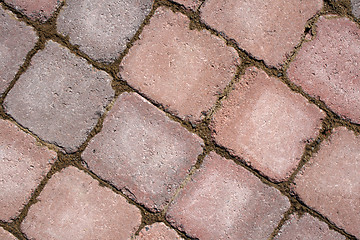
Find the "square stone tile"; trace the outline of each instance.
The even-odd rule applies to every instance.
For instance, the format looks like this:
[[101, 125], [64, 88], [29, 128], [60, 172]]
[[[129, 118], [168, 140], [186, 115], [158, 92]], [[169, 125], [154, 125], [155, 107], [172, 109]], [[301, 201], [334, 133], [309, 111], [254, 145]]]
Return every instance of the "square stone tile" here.
[[269, 76], [263, 71], [254, 67], [246, 69], [245, 74], [235, 86], [227, 98], [222, 103], [222, 108], [215, 113], [211, 123], [212, 135], [216, 143], [226, 148], [235, 155], [244, 159], [247, 163], [267, 176], [272, 180], [277, 181], [282, 181], [286, 180], [297, 166], [305, 149], [306, 143], [316, 138], [321, 127], [322, 119], [326, 115], [314, 105], [309, 103], [306, 99], [299, 94], [293, 92], [283, 83], [278, 79]]
[[163, 112], [135, 93], [123, 93], [117, 100], [104, 121], [102, 131], [92, 139], [82, 155], [90, 170], [102, 178], [113, 184], [124, 193], [134, 200], [152, 211], [160, 211], [165, 206], [197, 160], [198, 155], [202, 153], [202, 147], [203, 141], [196, 135], [189, 132], [178, 123], [171, 121]]
[[149, 226], [146, 226], [140, 231], [139, 236], [136, 237], [135, 240], [179, 240], [183, 239], [176, 232], [176, 231], [168, 227], [163, 223], [155, 223]]
[[99, 118], [113, 98], [114, 92], [111, 87], [111, 77], [104, 72], [97, 70], [90, 65], [83, 59], [74, 55], [67, 49], [50, 40], [46, 45], [45, 49], [40, 51], [32, 58], [31, 65], [20, 77], [15, 85], [5, 99], [4, 104], [5, 111], [9, 114], [21, 124], [44, 140], [62, 147], [68, 152], [75, 152], [78, 148], [86, 139], [91, 130], [94, 128]]

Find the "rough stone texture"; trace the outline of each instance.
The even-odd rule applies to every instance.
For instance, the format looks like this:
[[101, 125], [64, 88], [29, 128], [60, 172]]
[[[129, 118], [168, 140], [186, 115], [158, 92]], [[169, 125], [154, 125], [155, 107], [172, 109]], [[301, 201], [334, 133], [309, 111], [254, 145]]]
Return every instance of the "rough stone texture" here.
[[335, 129], [329, 140], [322, 143], [320, 150], [309, 162], [295, 179], [295, 184], [293, 187], [295, 191], [304, 202], [309, 206], [327, 217], [339, 227], [344, 229], [349, 233], [354, 235], [360, 239], [360, 180], [359, 176], [360, 168], [360, 136], [356, 137], [354, 133], [342, 127]]
[[55, 161], [56, 153], [47, 149], [46, 147], [40, 146], [33, 137], [23, 132], [13, 124], [4, 120], [0, 120], [0, 220], [5, 221], [15, 218], [23, 207], [29, 200], [34, 190], [51, 168], [51, 164]]
[[35, 45], [37, 38], [36, 34], [31, 27], [27, 26], [25, 23], [17, 21], [14, 15], [9, 12], [4, 10], [0, 7], [0, 74], [0, 96], [6, 89], [15, 76], [20, 67], [24, 62], [27, 54]]
[[353, 13], [355, 17], [360, 18], [360, 0], [351, 0], [352, 8], [352, 13]]
[[192, 237], [202, 239], [267, 239], [270, 235], [281, 219], [284, 213], [290, 206], [287, 198], [281, 195], [279, 191], [264, 184], [252, 174], [230, 160], [224, 159], [212, 152], [204, 160], [203, 164], [198, 172], [193, 176], [193, 180], [187, 184], [170, 206], [166, 217], [169, 222]]
[[179, 240], [183, 239], [176, 232], [176, 231], [168, 227], [163, 223], [155, 223], [149, 226], [146, 226], [140, 231], [139, 236], [134, 239], [138, 240]]
[[202, 140], [194, 134], [188, 132], [178, 124], [167, 118], [165, 114], [135, 93], [125, 93], [120, 96], [104, 121], [103, 130], [92, 139], [83, 154], [83, 158], [87, 163], [90, 169], [104, 179], [110, 182], [120, 189], [131, 198], [153, 211], [161, 210], [166, 202], [170, 199], [179, 185], [188, 173], [191, 166], [195, 164], [197, 157], [202, 151]]
[[117, 58], [126, 47], [126, 45], [135, 34], [150, 11], [152, 6], [152, 0], [109, 0], [105, 2], [101, 0], [67, 0], [66, 5], [61, 11], [57, 23], [57, 27], [59, 32], [70, 37], [71, 44], [79, 45], [81, 50], [90, 56], [91, 58], [105, 62], [110, 62]]
[[4, 104], [5, 110], [17, 120], [21, 124], [37, 135], [41, 138], [62, 147], [68, 152], [76, 151], [79, 146], [85, 141], [89, 133], [97, 123], [98, 119], [112, 99], [114, 92], [111, 87], [111, 78], [104, 72], [95, 69], [90, 65], [85, 60], [74, 55], [68, 50], [53, 42], [49, 41], [46, 45], [45, 49], [41, 51], [32, 58], [32, 64], [25, 73], [23, 73], [15, 85], [6, 97]]
[[184, 5], [184, 6], [193, 10], [196, 10], [199, 6], [201, 2], [200, 0], [176, 0], [177, 3]]
[[318, 220], [307, 213], [306, 213], [301, 217], [295, 215], [291, 215], [289, 220], [285, 223], [278, 234], [274, 239], [277, 240], [287, 240], [291, 239], [300, 240], [342, 240], [346, 240], [346, 237], [335, 231], [330, 229], [327, 224]]
[[90, 239], [88, 240], [102, 239], [106, 236], [108, 240], [128, 239], [132, 236], [140, 225], [141, 221], [141, 217], [140, 210], [134, 206], [127, 203], [126, 199], [107, 188], [100, 186], [98, 182], [88, 175], [79, 170], [74, 167], [68, 167], [55, 175], [51, 178], [41, 193], [36, 204], [32, 205], [21, 227], [22, 231], [31, 239], [49, 239], [53, 240], [57, 239], [61, 240], [66, 239]]
[[293, 92], [284, 84], [280, 80], [267, 76], [265, 72], [254, 67], [247, 69], [245, 74], [230, 93], [227, 99], [222, 102], [222, 108], [215, 114], [211, 124], [212, 135], [217, 143], [227, 148], [230, 152], [243, 158], [250, 165], [275, 181], [281, 181], [287, 179], [296, 167], [303, 153], [306, 143], [317, 136], [321, 125], [321, 118], [326, 116], [323, 112], [314, 105], [311, 104], [299, 94]]
[[305, 43], [290, 66], [288, 71], [289, 79], [296, 84], [301, 86], [305, 92], [324, 101], [327, 106], [343, 117], [348, 118], [357, 123], [360, 123], [360, 30], [356, 24], [345, 18], [334, 18], [328, 19], [325, 17], [321, 17], [316, 24], [316, 30], [317, 34], [314, 40]]
[[8, 4], [24, 14], [28, 17], [33, 20], [39, 20], [42, 22], [44, 22], [49, 19], [61, 4], [62, 4], [63, 0], [4, 0], [4, 2]]
[[0, 239], [3, 240], [17, 240], [17, 238], [16, 238], [10, 233], [6, 231], [0, 227]]
[[231, 0], [225, 1], [211, 0], [207, 0], [201, 8], [201, 18], [211, 27], [219, 31], [224, 32], [227, 36], [236, 40], [240, 48], [244, 49], [254, 56], [259, 59], [263, 59], [267, 65], [278, 67], [286, 60], [286, 57], [300, 41], [302, 34], [304, 33], [306, 21], [322, 8], [323, 1], [319, 0], [305, 0], [301, 1], [295, 0], [275, 0], [265, 1], [261, 0], [245, 1]]
[[217, 99], [217, 94], [220, 94], [233, 77], [236, 70], [236, 66], [240, 61], [234, 49], [226, 46], [224, 41], [212, 35], [205, 30], [200, 31], [196, 30], [189, 30], [189, 19], [180, 13], [173, 13], [170, 9], [159, 8], [151, 19], [150, 24], [146, 26], [140, 36], [140, 40], [136, 42], [127, 55], [123, 60], [120, 70], [121, 75], [129, 84], [164, 106], [170, 111], [182, 118], [188, 119], [194, 122], [199, 121], [204, 114], [212, 107]]

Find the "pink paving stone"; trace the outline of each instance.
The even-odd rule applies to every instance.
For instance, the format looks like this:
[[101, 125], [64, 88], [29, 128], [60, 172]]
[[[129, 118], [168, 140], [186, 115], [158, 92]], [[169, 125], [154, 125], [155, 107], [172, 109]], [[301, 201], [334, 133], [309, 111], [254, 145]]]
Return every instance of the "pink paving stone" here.
[[101, 187], [98, 182], [88, 175], [74, 167], [68, 167], [55, 175], [51, 178], [41, 193], [36, 204], [32, 205], [24, 221], [21, 226], [22, 231], [31, 239], [44, 239], [53, 240], [57, 239], [61, 240], [66, 239], [88, 240], [103, 239], [111, 240], [130, 239], [141, 224], [141, 215], [140, 210], [133, 205], [129, 204], [122, 196], [105, 187]]
[[16, 17], [8, 11], [3, 10], [0, 6], [0, 73], [0, 96], [6, 89], [15, 76], [20, 67], [24, 62], [27, 54], [35, 45], [37, 38], [36, 34], [31, 27], [27, 26], [24, 22], [17, 21]]
[[360, 137], [343, 127], [340, 127], [335, 129], [329, 140], [325, 141], [321, 146], [319, 151], [296, 177], [293, 188], [303, 202], [309, 206], [322, 214], [339, 227], [360, 239], [360, 180], [359, 176], [360, 168]]
[[33, 20], [39, 20], [42, 22], [44, 22], [49, 19], [61, 4], [62, 4], [63, 0], [4, 0], [4, 2], [8, 4], [24, 14], [28, 17]]
[[103, 113], [106, 107], [112, 100], [114, 93], [111, 87], [111, 77], [104, 72], [97, 70], [90, 65], [83, 59], [74, 55], [67, 49], [50, 40], [46, 45], [45, 49], [36, 54], [32, 59], [31, 66], [21, 76], [15, 85], [5, 99], [4, 105], [6, 112], [16, 119], [19, 123], [43, 139], [62, 147], [68, 152], [74, 152], [86, 139], [89, 133], [95, 126], [99, 118]]
[[163, 223], [155, 223], [149, 226], [145, 226], [139, 234], [140, 235], [135, 238], [137, 240], [179, 240], [183, 239], [176, 232], [176, 231], [168, 227]]
[[301, 217], [295, 215], [291, 215], [289, 220], [285, 223], [278, 234], [274, 239], [277, 240], [287, 240], [291, 239], [300, 240], [342, 240], [346, 240], [346, 237], [335, 231], [330, 229], [327, 224], [318, 220], [307, 213], [306, 213]]
[[149, 25], [145, 27], [140, 36], [140, 40], [136, 42], [124, 59], [120, 68], [120, 74], [130, 85], [144, 93], [152, 99], [160, 103], [173, 113], [184, 119], [185, 118], [191, 121], [196, 122], [200, 121], [202, 116], [213, 106], [217, 99], [217, 95], [221, 93], [234, 76], [235, 72], [240, 61], [235, 50], [226, 46], [224, 41], [216, 37], [205, 30], [200, 31], [189, 29], [189, 19], [180, 13], [175, 13], [168, 9], [160, 8], [156, 12], [152, 18]]
[[196, 10], [199, 6], [201, 3], [201, 1], [199, 0], [176, 0], [177, 3], [184, 5], [184, 6], [193, 10]]
[[219, 31], [224, 32], [227, 36], [236, 40], [240, 48], [244, 49], [257, 58], [264, 60], [266, 64], [271, 66], [280, 67], [289, 54], [300, 41], [302, 34], [304, 33], [306, 21], [316, 14], [322, 7], [323, 1], [319, 0], [305, 0], [301, 1], [295, 0], [275, 0], [265, 1], [261, 0], [245, 1], [231, 0], [225, 1], [211, 0], [207, 0], [201, 8], [201, 17], [206, 24]]
[[193, 238], [206, 239], [267, 239], [270, 235], [281, 219], [284, 213], [291, 206], [286, 197], [281, 195], [279, 191], [264, 184], [252, 174], [240, 166], [231, 161], [221, 157], [212, 152], [204, 160], [203, 164], [198, 172], [193, 177], [192, 181], [187, 184], [170, 206], [166, 218], [173, 225]]
[[254, 67], [247, 69], [245, 74], [230, 93], [228, 98], [222, 102], [222, 108], [215, 114], [210, 126], [212, 130], [212, 135], [217, 144], [225, 147], [232, 153], [242, 158], [249, 164], [256, 169], [260, 171], [274, 181], [282, 181], [287, 179], [296, 167], [304, 151], [305, 146], [308, 140], [314, 139], [318, 134], [321, 125], [321, 121], [325, 114], [314, 105], [311, 104], [299, 94], [293, 92], [284, 84], [279, 80], [275, 78], [267, 76], [265, 72]]
[[289, 79], [296, 84], [302, 87], [304, 91], [313, 96], [319, 98], [329, 107], [338, 114], [355, 122], [360, 124], [360, 30], [356, 24], [345, 18], [334, 18], [328, 19], [325, 17], [321, 17], [316, 24], [317, 28], [316, 30], [317, 34], [314, 40], [305, 43], [298, 53], [294, 62], [292, 62], [288, 70]]
[[23, 132], [13, 124], [4, 120], [0, 120], [0, 220], [5, 221], [9, 221], [17, 216], [22, 208], [29, 200], [33, 192], [50, 169], [52, 164], [56, 158], [56, 153], [43, 146], [40, 146], [33, 137]]
[[102, 178], [112, 183], [126, 195], [153, 211], [161, 210], [174, 193], [197, 160], [197, 156], [202, 152], [202, 140], [194, 134], [188, 132], [179, 124], [168, 119], [165, 114], [135, 93], [125, 93], [120, 96], [104, 121], [102, 131], [92, 139], [82, 156], [92, 171]]
[[17, 238], [16, 238], [10, 233], [6, 231], [0, 227], [0, 239], [3, 240], [17, 240]]
[[127, 44], [137, 31], [147, 15], [148, 15], [152, 7], [152, 0], [109, 0], [105, 1], [101, 0], [67, 0], [66, 4], [60, 13], [57, 22], [57, 27], [59, 32], [64, 35], [69, 35], [71, 44], [79, 45], [81, 50], [90, 56], [91, 58], [105, 62], [111, 62], [116, 59], [125, 48]]

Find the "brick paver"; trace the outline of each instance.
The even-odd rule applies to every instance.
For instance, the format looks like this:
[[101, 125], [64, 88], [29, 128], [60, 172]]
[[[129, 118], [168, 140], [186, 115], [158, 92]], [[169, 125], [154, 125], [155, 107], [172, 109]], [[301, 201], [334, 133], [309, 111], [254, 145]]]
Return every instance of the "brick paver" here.
[[7, 96], [4, 103], [5, 110], [21, 124], [43, 139], [56, 144], [62, 147], [68, 152], [76, 151], [79, 146], [86, 140], [88, 134], [96, 124], [100, 116], [104, 111], [107, 104], [112, 100], [114, 93], [111, 87], [111, 78], [104, 72], [96, 70], [83, 59], [76, 56], [66, 49], [54, 42], [50, 41], [46, 45], [45, 49], [35, 55], [32, 60], [32, 64], [28, 69], [21, 77]]
[[152, 6], [152, 0], [143, 0], [139, 1], [127, 0], [109, 0], [105, 2], [101, 0], [67, 0], [66, 5], [61, 11], [57, 23], [57, 27], [59, 32], [70, 37], [71, 44], [79, 45], [81, 50], [94, 59], [106, 62], [110, 62], [117, 58], [126, 47], [126, 45], [135, 34], [150, 11]]
[[231, 80], [234, 76], [239, 59], [234, 49], [226, 46], [224, 41], [204, 30], [200, 31], [196, 30], [189, 30], [189, 19], [180, 13], [173, 13], [170, 9], [159, 8], [152, 18], [149, 25], [145, 27], [140, 36], [141, 40], [137, 41], [123, 61], [120, 70], [121, 75], [129, 84], [164, 106], [173, 113], [183, 118], [188, 119], [194, 122], [200, 121], [201, 117], [212, 107], [217, 99], [217, 97]]
[[0, 71], [0, 96], [6, 89], [15, 76], [20, 67], [24, 62], [27, 54], [35, 45], [37, 38], [35, 31], [33, 31], [31, 27], [25, 25], [25, 23], [17, 21], [16, 17], [8, 11], [3, 10], [0, 5]]
[[353, 13], [355, 17], [360, 18], [360, 0], [351, 0], [352, 9], [352, 13]]
[[87, 163], [90, 169], [104, 179], [112, 183], [130, 197], [153, 211], [160, 210], [171, 197], [192, 166], [196, 161], [198, 156], [202, 151], [202, 140], [195, 135], [188, 132], [177, 123], [173, 122], [162, 112], [135, 93], [124, 93], [117, 100], [104, 122], [102, 131], [92, 139], [82, 156]]
[[196, 10], [199, 6], [201, 2], [201, 0], [176, 0], [177, 3], [184, 5], [184, 6], [193, 10]]
[[110, 239], [108, 240], [128, 239], [132, 236], [140, 225], [141, 221], [141, 217], [140, 210], [134, 206], [127, 203], [126, 199], [107, 188], [100, 186], [98, 182], [86, 174], [74, 167], [68, 167], [52, 177], [41, 193], [36, 204], [32, 205], [21, 227], [24, 233], [31, 239], [57, 239], [61, 240], [66, 239]]
[[16, 238], [10, 233], [6, 231], [0, 227], [0, 239], [3, 240], [17, 240], [17, 238]]
[[291, 215], [289, 220], [285, 223], [278, 234], [273, 240], [288, 240], [292, 239], [313, 240], [346, 240], [346, 237], [333, 230], [329, 229], [326, 223], [320, 221], [307, 213], [306, 212], [303, 216]]
[[329, 140], [325, 141], [318, 152], [305, 167], [305, 169], [296, 177], [295, 181], [294, 190], [305, 203], [327, 217], [338, 226], [344, 229], [355, 236], [360, 237], [360, 180], [359, 176], [360, 168], [360, 137], [343, 127], [340, 127], [335, 129]]
[[224, 32], [227, 36], [236, 40], [240, 48], [244, 49], [257, 58], [265, 61], [265, 63], [271, 66], [280, 67], [282, 63], [286, 60], [286, 57], [300, 41], [301, 35], [304, 33], [306, 21], [322, 8], [323, 1], [319, 0], [305, 0], [301, 1], [295, 0], [273, 0], [264, 2], [263, 0], [247, 1], [243, 1], [231, 0], [227, 1], [207, 0], [201, 8], [201, 17], [203, 21], [211, 27], [219, 31]]
[[224, 159], [212, 152], [204, 160], [204, 162], [200, 169], [193, 177], [192, 181], [187, 184], [185, 188], [170, 206], [167, 216], [168, 221], [178, 228], [184, 231], [191, 237], [202, 239], [267, 239], [282, 217], [283, 213], [289, 208], [290, 204], [286, 197], [282, 196], [279, 191], [264, 184], [257, 178], [249, 172], [236, 164], [230, 160]]
[[325, 104], [338, 114], [355, 122], [360, 124], [360, 68], [358, 67], [360, 63], [360, 40], [359, 38], [360, 30], [356, 24], [345, 18], [331, 18], [321, 17], [316, 24], [316, 38], [312, 41], [305, 43], [297, 55], [295, 60], [290, 66], [288, 72], [290, 80], [299, 85], [309, 94], [325, 102]]
[[304, 98], [299, 94], [292, 92], [279, 80], [272, 77], [268, 77], [265, 72], [254, 67], [247, 69], [245, 74], [235, 86], [233, 91], [231, 91], [229, 97], [222, 103], [222, 107], [215, 115], [211, 123], [212, 135], [217, 143], [227, 148], [234, 154], [243, 158], [249, 164], [263, 173], [270, 178], [277, 181], [285, 180], [293, 171], [296, 167], [303, 153], [307, 140], [311, 140], [317, 136], [321, 125], [321, 119], [326, 115], [314, 105], [312, 105]]
[[64, 1], [62, 0], [4, 0], [4, 2], [8, 4], [24, 14], [28, 17], [33, 20], [39, 20], [42, 22], [44, 22], [49, 19], [62, 3]]
[[134, 239], [138, 240], [179, 240], [183, 239], [176, 232], [176, 231], [168, 227], [163, 223], [155, 223], [149, 226], [146, 226], [140, 231], [139, 236]]
[[56, 157], [56, 153], [43, 146], [39, 146], [34, 138], [18, 129], [14, 124], [4, 120], [0, 120], [0, 220], [4, 221], [8, 221], [15, 218], [23, 207], [23, 205], [27, 203], [36, 187], [41, 181], [49, 170]]

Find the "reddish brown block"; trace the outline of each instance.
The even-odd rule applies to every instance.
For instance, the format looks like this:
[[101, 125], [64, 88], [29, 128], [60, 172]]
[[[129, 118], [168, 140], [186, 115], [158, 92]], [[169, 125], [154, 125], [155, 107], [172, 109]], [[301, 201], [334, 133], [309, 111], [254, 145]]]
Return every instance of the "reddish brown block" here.
[[201, 9], [201, 18], [211, 27], [221, 32], [224, 32], [227, 36], [236, 40], [240, 48], [244, 49], [256, 58], [264, 60], [267, 65], [281, 67], [282, 63], [286, 60], [287, 56], [300, 41], [302, 34], [304, 33], [306, 21], [322, 8], [323, 1], [319, 0], [304, 0], [300, 1], [296, 0], [274, 0], [266, 1], [260, 0], [246, 1], [230, 0], [226, 1], [210, 0], [206, 0]]
[[140, 36], [140, 40], [136, 42], [124, 59], [120, 68], [121, 77], [132, 86], [167, 108], [170, 112], [193, 122], [199, 122], [207, 111], [215, 104], [218, 96], [232, 79], [240, 61], [234, 49], [227, 46], [224, 41], [204, 30], [189, 30], [189, 19], [180, 13], [173, 13], [170, 9], [159, 8], [151, 19], [150, 24], [146, 26]]
[[175, 1], [183, 5], [188, 8], [193, 9], [191, 10], [196, 10], [199, 6], [201, 2], [201, 0], [177, 0]]
[[52, 164], [56, 158], [56, 153], [43, 146], [40, 146], [34, 138], [23, 132], [13, 124], [8, 121], [0, 120], [0, 220], [5, 221], [9, 221], [18, 215], [23, 207], [29, 200], [34, 190], [40, 183], [50, 169]]
[[183, 239], [176, 232], [176, 231], [168, 227], [163, 223], [155, 223], [149, 226], [145, 226], [140, 232], [139, 235], [134, 239], [139, 240], [179, 240]]
[[111, 240], [130, 239], [141, 224], [141, 217], [140, 210], [130, 204], [120, 195], [107, 188], [100, 186], [98, 182], [88, 175], [74, 167], [68, 167], [55, 175], [50, 179], [38, 198], [38, 202], [31, 206], [29, 211], [24, 221], [21, 226], [22, 231], [31, 239], [50, 239], [54, 240], [73, 239], [107, 239]]
[[360, 30], [357, 24], [345, 18], [336, 18], [332, 17], [321, 17], [316, 24], [316, 36], [314, 40], [305, 43], [288, 69], [288, 75], [291, 81], [302, 87], [303, 90], [312, 96], [321, 99], [331, 109], [342, 117], [347, 118], [356, 123], [360, 123], [360, 37]]
[[335, 129], [332, 135], [320, 147], [319, 151], [302, 170], [296, 178], [293, 188], [303, 202], [325, 216], [339, 227], [360, 239], [360, 180], [359, 176], [360, 166], [360, 137], [343, 127]]
[[293, 92], [284, 84], [279, 80], [275, 78], [267, 76], [265, 72], [254, 67], [246, 69], [245, 74], [230, 93], [227, 99], [222, 102], [222, 108], [215, 114], [211, 124], [212, 134], [217, 144], [225, 147], [232, 153], [242, 158], [250, 165], [264, 174], [274, 181], [281, 181], [286, 180], [297, 166], [300, 160], [307, 142], [313, 140], [318, 134], [321, 124], [321, 118], [325, 117], [324, 113], [314, 105], [311, 104], [299, 94]]
[[206, 239], [267, 239], [270, 235], [281, 219], [284, 212], [289, 208], [290, 204], [286, 197], [281, 195], [279, 191], [264, 184], [252, 174], [240, 166], [229, 160], [224, 159], [212, 152], [204, 160], [203, 164], [199, 170], [171, 204], [166, 217], [170, 223], [193, 238]]
[[289, 220], [284, 224], [274, 240], [288, 240], [292, 239], [313, 240], [346, 240], [346, 237], [335, 231], [330, 229], [329, 228], [326, 223], [320, 221], [307, 213], [305, 213], [301, 218], [297, 215], [291, 215]]
[[202, 140], [194, 134], [190, 133], [178, 123], [174, 122], [167, 118], [165, 114], [135, 93], [125, 93], [120, 96], [104, 121], [102, 131], [92, 139], [82, 156], [92, 171], [102, 178], [110, 182], [131, 198], [153, 211], [160, 211], [170, 199], [190, 169], [195, 164], [198, 155], [202, 152]]

